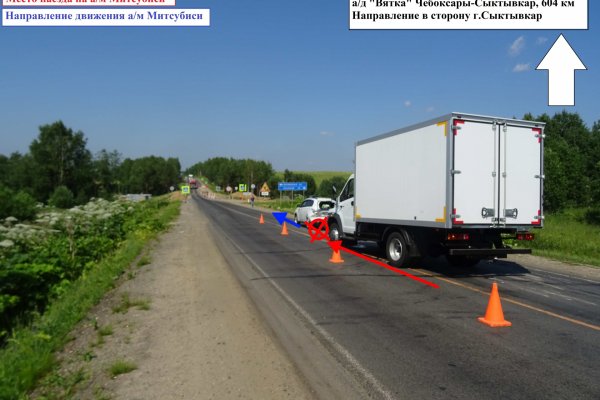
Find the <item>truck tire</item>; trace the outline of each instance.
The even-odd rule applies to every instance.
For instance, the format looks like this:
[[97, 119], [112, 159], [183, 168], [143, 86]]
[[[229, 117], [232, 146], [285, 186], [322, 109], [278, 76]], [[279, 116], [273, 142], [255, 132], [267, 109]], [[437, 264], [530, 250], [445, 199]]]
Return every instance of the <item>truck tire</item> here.
[[408, 258], [408, 248], [404, 236], [399, 232], [392, 232], [387, 238], [385, 248], [385, 252], [389, 265], [396, 267], [402, 267]]

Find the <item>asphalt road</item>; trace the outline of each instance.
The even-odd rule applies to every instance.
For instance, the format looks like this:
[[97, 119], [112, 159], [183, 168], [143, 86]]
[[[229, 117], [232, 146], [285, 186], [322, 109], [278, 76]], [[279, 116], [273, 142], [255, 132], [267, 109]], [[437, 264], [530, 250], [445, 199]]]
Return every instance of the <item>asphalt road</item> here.
[[[405, 271], [439, 284], [440, 288], [434, 289], [343, 252], [343, 264], [330, 264], [331, 250], [323, 241], [311, 243], [306, 230], [289, 226], [290, 236], [281, 236], [281, 228], [269, 213], [264, 213], [266, 224], [258, 224], [260, 211], [225, 202], [211, 201], [194, 196], [192, 200], [210, 217], [222, 250], [240, 281], [265, 315], [275, 333], [321, 398], [475, 399], [600, 399], [600, 274], [575, 274], [554, 264], [551, 268], [533, 258], [518, 262], [483, 262], [473, 269], [450, 268], [442, 259], [427, 260]], [[507, 328], [490, 328], [476, 320], [485, 313], [492, 281], [498, 283], [505, 316], [513, 325]], [[352, 249], [377, 256], [375, 248], [363, 245]]]

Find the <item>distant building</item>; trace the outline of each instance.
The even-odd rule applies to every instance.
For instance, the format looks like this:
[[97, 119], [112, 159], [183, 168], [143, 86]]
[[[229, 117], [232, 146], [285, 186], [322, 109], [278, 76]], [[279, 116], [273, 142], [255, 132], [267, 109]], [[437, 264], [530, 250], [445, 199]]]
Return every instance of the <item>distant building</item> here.
[[139, 202], [142, 201], [148, 200], [153, 197], [152, 196], [151, 194], [127, 194], [124, 196], [127, 201]]

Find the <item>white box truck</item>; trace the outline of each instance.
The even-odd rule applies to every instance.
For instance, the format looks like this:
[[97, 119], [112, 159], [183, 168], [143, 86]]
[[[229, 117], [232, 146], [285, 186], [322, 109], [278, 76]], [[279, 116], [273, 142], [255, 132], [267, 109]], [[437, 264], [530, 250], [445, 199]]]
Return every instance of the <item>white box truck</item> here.
[[496, 257], [505, 258], [508, 254], [531, 253], [531, 249], [511, 248], [502, 241], [507, 238], [533, 240], [532, 228], [541, 228], [543, 224], [543, 157], [544, 123], [539, 122], [457, 113], [452, 113], [435, 119], [358, 142], [355, 148], [355, 170], [337, 197], [335, 212], [328, 220], [331, 240], [355, 241], [360, 240], [377, 242], [384, 251], [390, 264], [394, 266], [402, 266], [411, 258], [445, 255], [452, 265], [473, 266], [482, 259]]

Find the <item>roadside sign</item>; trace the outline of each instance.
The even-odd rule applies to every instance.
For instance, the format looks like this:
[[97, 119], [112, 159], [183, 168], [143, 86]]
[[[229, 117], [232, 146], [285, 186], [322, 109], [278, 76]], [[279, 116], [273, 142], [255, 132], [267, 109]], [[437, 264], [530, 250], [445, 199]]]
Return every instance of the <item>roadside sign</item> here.
[[247, 185], [245, 184], [239, 184], [239, 191], [242, 192], [246, 192], [247, 190]]
[[256, 187], [256, 185], [255, 184], [251, 184], [251, 186], [250, 186], [253, 191]]
[[175, 189], [175, 187], [174, 186], [170, 186], [170, 190], [172, 193]]
[[186, 185], [181, 187], [182, 194], [190, 194], [190, 186]]
[[268, 185], [267, 186], [267, 182], [264, 182], [262, 186], [261, 187], [260, 192], [270, 192], [270, 189]]
[[232, 187], [231, 186], [227, 186], [226, 189], [227, 192], [232, 192]]
[[215, 189], [217, 192], [221, 192], [222, 191], [222, 187], [220, 186], [216, 186]]
[[307, 182], [279, 182], [278, 185], [278, 190], [281, 191], [306, 191], [307, 189]]

